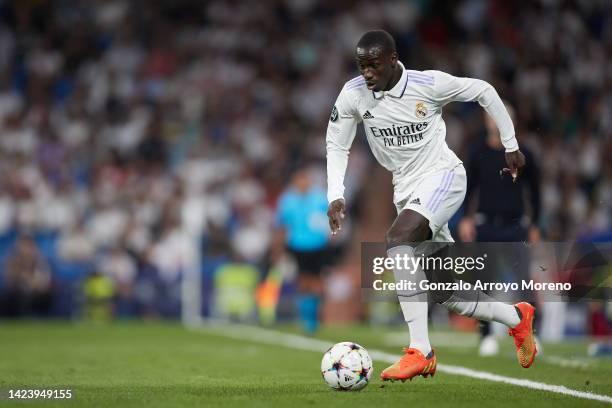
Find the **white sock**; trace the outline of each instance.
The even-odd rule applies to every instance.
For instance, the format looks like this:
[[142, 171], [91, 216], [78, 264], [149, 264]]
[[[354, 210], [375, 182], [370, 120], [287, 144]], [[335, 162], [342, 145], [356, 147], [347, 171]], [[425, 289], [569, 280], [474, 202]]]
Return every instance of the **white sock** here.
[[[414, 348], [421, 351], [426, 357], [431, 350], [428, 334], [428, 304], [426, 292], [418, 292], [398, 291], [401, 309], [408, 326], [410, 337], [410, 348]], [[408, 280], [418, 283], [421, 279], [426, 279], [424, 272], [419, 268], [413, 275], [407, 270], [394, 270], [395, 281]], [[414, 248], [410, 246], [405, 245], [392, 248], [387, 251], [388, 258], [395, 258], [396, 255], [414, 257]]]
[[431, 347], [428, 334], [428, 303], [426, 302], [409, 301], [411, 302], [402, 301], [400, 304], [404, 317], [408, 325], [410, 337], [410, 348], [414, 348], [422, 352], [424, 356], [427, 356], [431, 350]]
[[479, 302], [476, 308], [474, 315], [475, 318], [478, 319], [479, 309], [480, 305], [487, 305], [491, 310], [492, 317], [491, 320], [504, 324], [509, 327], [512, 328], [516, 327], [520, 322], [519, 316], [514, 306], [497, 301], [487, 302]]
[[442, 303], [446, 308], [465, 316], [472, 317], [479, 320], [490, 321], [495, 321], [504, 324], [509, 327], [513, 328], [520, 323], [520, 318], [514, 306], [497, 301], [492, 298], [480, 290], [478, 296], [478, 302], [473, 302], [465, 301], [461, 299], [453, 294], [448, 300]]

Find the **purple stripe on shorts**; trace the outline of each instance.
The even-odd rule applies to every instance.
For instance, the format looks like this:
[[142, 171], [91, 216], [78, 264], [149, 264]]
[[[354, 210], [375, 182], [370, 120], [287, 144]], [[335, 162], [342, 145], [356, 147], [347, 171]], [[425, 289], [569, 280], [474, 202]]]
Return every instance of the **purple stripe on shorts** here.
[[447, 177], [449, 177], [450, 173], [451, 172], [447, 170], [441, 180], [440, 184], [437, 188], [432, 196], [426, 206], [427, 209], [431, 210], [431, 208], [430, 208], [435, 201], [438, 195], [442, 190], [446, 182]]
[[442, 202], [447, 196], [453, 181], [455, 173], [454, 174], [454, 170], [452, 173], [449, 181], [446, 188], [440, 197], [432, 212], [436, 212]]

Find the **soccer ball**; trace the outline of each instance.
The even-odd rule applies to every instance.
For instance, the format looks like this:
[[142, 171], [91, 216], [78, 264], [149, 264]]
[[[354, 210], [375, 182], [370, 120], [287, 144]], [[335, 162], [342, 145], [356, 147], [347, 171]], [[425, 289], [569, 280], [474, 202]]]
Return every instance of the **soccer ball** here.
[[325, 352], [321, 364], [321, 371], [324, 381], [332, 388], [338, 390], [346, 390], [355, 391], [363, 389], [368, 383], [373, 371], [372, 360], [366, 349], [358, 344], [351, 342], [341, 342], [333, 346]]

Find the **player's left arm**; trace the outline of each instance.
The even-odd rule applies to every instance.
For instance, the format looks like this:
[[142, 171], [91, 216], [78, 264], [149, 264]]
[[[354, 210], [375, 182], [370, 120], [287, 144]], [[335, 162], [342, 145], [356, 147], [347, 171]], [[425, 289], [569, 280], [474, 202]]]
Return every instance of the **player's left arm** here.
[[515, 181], [525, 165], [525, 158], [519, 148], [511, 118], [506, 108], [494, 87], [487, 82], [479, 79], [460, 77], [456, 77], [440, 71], [426, 71], [434, 77], [433, 97], [442, 106], [452, 101], [471, 102], [478, 102], [493, 119], [499, 129], [501, 140], [506, 152], [505, 156], [509, 171]]

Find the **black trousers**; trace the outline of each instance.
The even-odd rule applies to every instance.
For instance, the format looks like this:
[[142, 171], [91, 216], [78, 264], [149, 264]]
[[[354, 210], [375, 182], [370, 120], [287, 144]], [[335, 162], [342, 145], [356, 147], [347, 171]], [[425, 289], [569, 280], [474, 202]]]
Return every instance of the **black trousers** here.
[[[476, 238], [478, 242], [516, 242], [527, 241], [528, 237], [528, 229], [522, 226], [518, 222], [514, 224], [510, 223], [485, 223], [476, 227], [477, 233]], [[487, 321], [482, 321], [480, 325], [480, 332], [482, 337], [489, 335], [491, 332], [491, 324]], [[519, 268], [522, 270], [527, 271], [527, 268]]]

